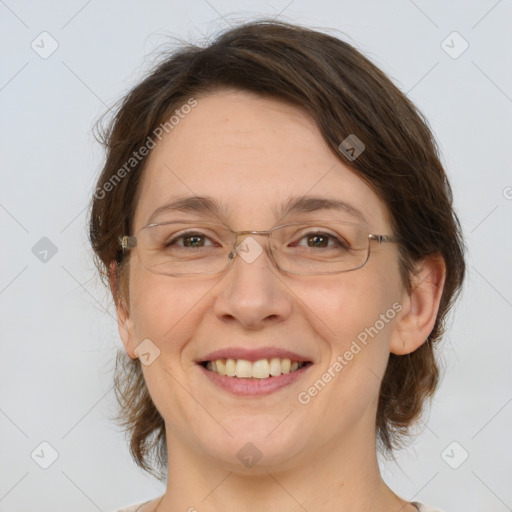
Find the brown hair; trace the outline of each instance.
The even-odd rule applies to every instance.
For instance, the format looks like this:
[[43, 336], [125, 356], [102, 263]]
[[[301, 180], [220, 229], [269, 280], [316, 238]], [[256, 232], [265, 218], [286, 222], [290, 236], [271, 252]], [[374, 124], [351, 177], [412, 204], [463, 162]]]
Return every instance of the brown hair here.
[[[107, 129], [100, 133], [108, 155], [91, 202], [90, 237], [98, 270], [103, 278], [109, 278], [109, 263], [116, 261], [116, 286], [112, 291], [117, 304], [128, 296], [126, 261], [119, 247], [119, 236], [131, 233], [139, 183], [147, 157], [136, 162], [116, 183], [112, 181], [134, 153], [146, 143], [175, 110], [190, 99], [223, 87], [239, 89], [289, 102], [306, 110], [315, 121], [325, 141], [335, 154], [373, 189], [389, 210], [392, 230], [399, 238], [400, 269], [404, 286], [410, 289], [414, 263], [429, 255], [440, 254], [446, 263], [447, 274], [435, 326], [424, 344], [411, 354], [399, 356], [391, 354], [381, 386], [376, 422], [379, 445], [387, 455], [402, 444], [412, 425], [420, 418], [426, 399], [431, 397], [438, 385], [439, 371], [434, 350], [444, 331], [446, 316], [460, 290], [465, 272], [464, 248], [459, 221], [452, 208], [451, 189], [439, 158], [437, 145], [424, 117], [388, 77], [353, 47], [340, 39], [317, 31], [283, 22], [261, 20], [240, 25], [223, 33], [205, 48], [187, 44], [168, 55], [122, 101]], [[167, 459], [164, 421], [152, 402], [143, 378], [139, 360], [132, 360], [121, 350], [116, 363], [115, 388], [120, 407], [118, 417], [131, 436], [130, 450], [138, 465], [152, 474], [155, 466], [163, 473]], [[339, 149], [340, 142], [353, 133], [367, 146], [357, 159], [349, 160]], [[154, 465], [148, 460], [155, 456]]]

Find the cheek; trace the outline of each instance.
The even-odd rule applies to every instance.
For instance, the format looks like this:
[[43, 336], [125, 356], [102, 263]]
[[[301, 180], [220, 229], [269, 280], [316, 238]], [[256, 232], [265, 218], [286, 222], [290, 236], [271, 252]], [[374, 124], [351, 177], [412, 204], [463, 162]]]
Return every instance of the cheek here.
[[398, 296], [396, 284], [393, 279], [380, 276], [363, 269], [350, 275], [346, 274], [314, 283], [303, 283], [300, 289], [298, 285], [296, 295], [300, 297], [304, 312], [308, 317], [310, 323], [319, 334], [321, 339], [327, 340], [332, 350], [344, 351], [347, 345], [360, 334], [371, 328], [377, 323], [378, 330], [389, 331], [390, 322], [385, 322], [385, 329], [379, 317], [392, 307]]
[[211, 299], [209, 291], [215, 283], [191, 279], [186, 280], [157, 275], [146, 271], [134, 272], [132, 283], [132, 316], [135, 332], [138, 339], [151, 338], [165, 353], [174, 352], [180, 348], [200, 322], [206, 308], [211, 307]]
[[334, 418], [333, 422], [356, 422], [371, 404], [375, 405], [379, 395], [380, 381], [385, 370], [389, 356], [389, 345], [397, 312], [393, 307], [398, 296], [396, 282], [388, 276], [384, 279], [370, 272], [346, 275], [341, 279], [332, 280], [308, 295], [308, 321], [316, 333], [321, 344], [322, 362], [311, 388], [311, 392], [318, 395], [313, 406], [325, 411], [326, 417]]

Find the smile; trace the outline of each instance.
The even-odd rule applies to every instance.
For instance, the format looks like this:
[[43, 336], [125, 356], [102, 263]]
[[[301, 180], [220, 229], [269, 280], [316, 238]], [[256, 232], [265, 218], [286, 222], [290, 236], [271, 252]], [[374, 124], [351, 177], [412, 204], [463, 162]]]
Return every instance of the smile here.
[[202, 365], [208, 370], [223, 376], [238, 378], [255, 379], [265, 379], [291, 373], [296, 371], [309, 363], [305, 362], [292, 361], [287, 358], [280, 359], [276, 357], [269, 359], [262, 359], [252, 362], [245, 359], [220, 359], [203, 362]]
[[311, 361], [293, 361], [289, 359], [271, 358], [269, 359], [260, 359], [253, 362], [245, 359], [219, 359], [201, 362], [197, 366], [210, 383], [219, 389], [228, 392], [233, 395], [254, 398], [268, 395], [293, 384], [304, 376], [313, 365]]

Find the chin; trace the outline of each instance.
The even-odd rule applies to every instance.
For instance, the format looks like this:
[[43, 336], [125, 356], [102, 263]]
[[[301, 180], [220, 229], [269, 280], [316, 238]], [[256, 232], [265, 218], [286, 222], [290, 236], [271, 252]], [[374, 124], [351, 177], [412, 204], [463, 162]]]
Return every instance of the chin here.
[[231, 422], [228, 429], [232, 434], [236, 431], [244, 433], [232, 436], [224, 436], [217, 441], [211, 438], [203, 445], [203, 449], [226, 470], [244, 474], [264, 474], [268, 471], [274, 471], [297, 465], [293, 461], [304, 451], [304, 433], [296, 437], [292, 435], [287, 431], [286, 435], [278, 431], [280, 427], [275, 430], [275, 425], [268, 428], [267, 423], [263, 429], [255, 428], [254, 421], [250, 422], [252, 427], [244, 430], [235, 427]]

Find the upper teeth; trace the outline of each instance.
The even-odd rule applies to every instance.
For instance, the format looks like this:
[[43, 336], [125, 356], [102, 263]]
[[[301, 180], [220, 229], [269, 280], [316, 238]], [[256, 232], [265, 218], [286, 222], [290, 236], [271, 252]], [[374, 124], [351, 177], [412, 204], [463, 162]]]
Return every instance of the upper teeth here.
[[206, 367], [207, 369], [225, 376], [243, 378], [257, 378], [262, 379], [292, 372], [303, 366], [304, 362], [291, 361], [290, 359], [270, 358], [272, 359], [263, 359], [252, 362], [248, 360], [240, 359], [219, 359], [212, 361], [208, 361]]

